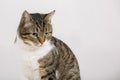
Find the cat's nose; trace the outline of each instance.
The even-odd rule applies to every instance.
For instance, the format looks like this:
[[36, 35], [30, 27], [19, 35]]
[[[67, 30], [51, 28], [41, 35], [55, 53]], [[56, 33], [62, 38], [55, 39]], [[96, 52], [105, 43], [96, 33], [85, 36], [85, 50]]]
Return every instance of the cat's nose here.
[[42, 45], [45, 41], [45, 38], [44, 37], [40, 37], [39, 40], [39, 41]]

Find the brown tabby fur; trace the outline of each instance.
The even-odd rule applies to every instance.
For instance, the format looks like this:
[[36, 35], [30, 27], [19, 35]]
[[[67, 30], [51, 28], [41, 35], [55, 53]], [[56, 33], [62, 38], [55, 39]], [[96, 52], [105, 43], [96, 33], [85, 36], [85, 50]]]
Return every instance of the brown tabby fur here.
[[[21, 19], [19, 27], [17, 32], [19, 37], [23, 40], [25, 44], [30, 46], [32, 45], [25, 41], [27, 41], [27, 40], [32, 42], [33, 44], [37, 46], [40, 43], [44, 44], [45, 39], [46, 40], [50, 40], [51, 44], [54, 44], [55, 48], [50, 51], [47, 55], [42, 58], [38, 60], [38, 63], [42, 65], [40, 66], [39, 67], [39, 72], [42, 74], [41, 79], [44, 80], [81, 80], [80, 76], [80, 72], [79, 67], [77, 60], [75, 56], [71, 50], [65, 43], [58, 39], [52, 36], [52, 28], [51, 19], [55, 11], [49, 12], [51, 13], [43, 14], [38, 13], [30, 14], [26, 11], [24, 11], [24, 12]], [[43, 38], [40, 40], [38, 39]], [[16, 40], [17, 42], [17, 39]]]

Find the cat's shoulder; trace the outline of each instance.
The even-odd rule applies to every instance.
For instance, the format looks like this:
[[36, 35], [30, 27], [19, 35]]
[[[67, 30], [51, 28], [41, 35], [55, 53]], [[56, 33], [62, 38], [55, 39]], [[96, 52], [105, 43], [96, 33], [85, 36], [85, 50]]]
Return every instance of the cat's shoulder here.
[[62, 40], [55, 37], [52, 37], [51, 42], [52, 40], [52, 42], [56, 47], [60, 47], [65, 46], [63, 47], [69, 48], [69, 46], [63, 41]]

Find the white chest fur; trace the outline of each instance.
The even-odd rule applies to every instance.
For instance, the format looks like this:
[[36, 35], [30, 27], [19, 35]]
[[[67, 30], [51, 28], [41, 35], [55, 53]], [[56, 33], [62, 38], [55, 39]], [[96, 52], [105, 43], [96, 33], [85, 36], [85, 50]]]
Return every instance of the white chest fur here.
[[[21, 50], [23, 49], [19, 50], [19, 54], [21, 55], [23, 67], [24, 76], [25, 80], [40, 80], [40, 76], [39, 72], [38, 68], [39, 70], [39, 67], [40, 63], [39, 65], [38, 60], [44, 56], [50, 51], [53, 49], [54, 45], [52, 45], [51, 46], [50, 41], [45, 41], [43, 45], [38, 48], [38, 46], [35, 50], [35, 48], [32, 50], [33, 49], [29, 50], [28, 49], [26, 51], [25, 49]], [[23, 43], [18, 43], [21, 44], [25, 44]], [[23, 47], [25, 48], [24, 45]], [[27, 46], [25, 47], [27, 48]]]

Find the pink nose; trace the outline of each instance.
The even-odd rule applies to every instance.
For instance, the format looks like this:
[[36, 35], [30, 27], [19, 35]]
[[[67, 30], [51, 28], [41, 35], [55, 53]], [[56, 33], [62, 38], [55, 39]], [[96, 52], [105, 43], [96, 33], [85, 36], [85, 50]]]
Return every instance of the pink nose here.
[[45, 38], [44, 37], [40, 37], [39, 40], [42, 45], [45, 41]]

